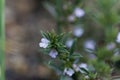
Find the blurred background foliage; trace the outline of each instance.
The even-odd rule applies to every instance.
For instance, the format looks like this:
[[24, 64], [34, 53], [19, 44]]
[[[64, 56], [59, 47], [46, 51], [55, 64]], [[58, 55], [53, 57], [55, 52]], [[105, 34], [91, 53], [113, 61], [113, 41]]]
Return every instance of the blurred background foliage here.
[[[5, 7], [5, 16], [6, 44], [6, 54], [5, 58], [6, 70], [6, 80], [59, 80], [56, 78], [58, 78], [55, 72], [51, 69], [47, 67], [44, 63], [50, 59], [48, 56], [41, 54], [40, 49], [38, 44], [39, 44], [41, 37], [40, 31], [51, 31], [53, 28], [58, 34], [62, 32], [68, 33], [66, 32], [68, 32], [72, 33], [75, 27], [80, 27], [84, 29], [84, 33], [82, 36], [78, 37], [78, 44], [76, 48], [77, 52], [79, 52], [84, 56], [85, 56], [83, 60], [82, 61], [95, 66], [95, 68], [99, 74], [97, 75], [104, 76], [102, 75], [107, 76], [110, 72], [110, 67], [116, 66], [112, 74], [113, 76], [118, 77], [120, 74], [119, 67], [120, 69], [120, 55], [119, 50], [120, 48], [119, 43], [115, 43], [116, 37], [120, 29], [120, 9], [119, 4], [120, 6], [120, 1], [118, 0], [6, 0]], [[80, 7], [81, 8], [85, 11], [85, 15], [81, 18], [75, 18], [74, 21], [69, 21], [68, 18], [72, 13], [76, 7]], [[93, 51], [84, 49], [84, 45], [85, 41], [89, 41], [87, 40], [92, 40], [92, 42], [95, 41], [96, 48], [95, 49], [96, 52], [91, 52]], [[111, 43], [115, 44], [115, 48], [112, 50], [108, 50], [106, 49], [106, 45], [110, 44]], [[90, 59], [92, 60], [88, 60], [85, 58], [89, 57], [90, 55], [90, 58], [95, 58], [93, 57], [97, 56], [97, 60]], [[72, 35], [71, 34], [70, 38], [74, 38], [76, 36]], [[115, 51], [117, 54], [117, 56], [114, 56]]]

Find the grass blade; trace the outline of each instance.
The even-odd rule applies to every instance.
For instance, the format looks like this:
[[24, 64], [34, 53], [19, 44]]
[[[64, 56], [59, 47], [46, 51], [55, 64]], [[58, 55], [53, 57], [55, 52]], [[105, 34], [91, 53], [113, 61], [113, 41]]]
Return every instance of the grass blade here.
[[4, 29], [5, 31], [4, 24], [4, 0], [0, 0], [0, 80], [5, 80], [5, 64], [4, 60], [5, 62], [4, 57], [5, 53], [4, 55], [5, 49], [5, 33]]

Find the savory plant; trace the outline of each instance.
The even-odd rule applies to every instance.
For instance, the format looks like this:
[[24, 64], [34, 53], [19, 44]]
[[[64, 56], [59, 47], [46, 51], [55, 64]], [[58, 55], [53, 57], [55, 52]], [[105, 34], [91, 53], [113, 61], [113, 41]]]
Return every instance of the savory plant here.
[[[117, 0], [97, 0], [93, 1], [83, 0], [69, 0], [71, 1], [65, 0], [57, 0], [53, 1], [49, 1], [44, 3], [45, 8], [52, 14], [56, 22], [56, 29], [55, 31], [47, 32], [42, 32], [43, 37], [40, 42], [39, 46], [44, 49], [42, 51], [51, 57], [51, 61], [47, 62], [56, 72], [60, 77], [60, 80], [111, 80], [115, 78], [120, 74], [119, 72], [120, 66], [120, 47], [119, 45], [120, 41], [120, 37], [119, 26], [118, 28], [120, 17], [118, 13], [119, 10], [117, 6], [120, 2]], [[90, 3], [89, 5], [87, 4]]]

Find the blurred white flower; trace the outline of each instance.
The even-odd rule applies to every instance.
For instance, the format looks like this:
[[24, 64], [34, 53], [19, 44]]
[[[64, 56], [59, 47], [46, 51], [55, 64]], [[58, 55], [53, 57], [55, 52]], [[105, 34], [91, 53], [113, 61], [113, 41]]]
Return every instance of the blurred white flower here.
[[85, 13], [83, 9], [77, 7], [76, 9], [75, 7], [74, 14], [75, 16], [79, 18], [80, 18], [85, 15]]
[[116, 42], [120, 43], [120, 31], [117, 36]]
[[73, 44], [73, 39], [68, 39], [65, 44], [68, 48], [71, 48]]
[[48, 39], [44, 38], [42, 38], [40, 44], [39, 42], [39, 46], [43, 48], [47, 48], [48, 45], [50, 41]]
[[72, 65], [74, 70], [77, 72], [80, 71], [78, 72], [85, 73], [81, 68], [83, 68], [87, 70], [88, 70], [87, 66], [88, 67], [86, 63], [82, 63], [78, 65], [76, 64], [74, 64]]
[[67, 16], [69, 17], [67, 18], [69, 22], [71, 22], [75, 21], [75, 16], [73, 15], [69, 15], [71, 16]]
[[115, 43], [111, 42], [112, 43], [107, 44], [106, 48], [109, 50], [111, 50], [115, 48], [116, 47]]
[[95, 41], [93, 40], [86, 40], [84, 44], [84, 48], [87, 48], [93, 50], [95, 49]]
[[87, 69], [87, 64], [86, 63], [82, 63], [78, 66], [81, 68], [83, 68]]
[[84, 32], [83, 28], [79, 27], [75, 27], [73, 31], [73, 34], [77, 37], [81, 37]]
[[56, 58], [58, 54], [58, 52], [54, 49], [52, 49], [49, 54], [49, 56], [53, 57], [51, 58]]
[[71, 76], [75, 73], [73, 69], [69, 68], [65, 68], [64, 70], [64, 74], [68, 74], [66, 75]]
[[[82, 63], [78, 66], [81, 68], [83, 68], [87, 70], [89, 69], [86, 67], [88, 67], [86, 63]], [[82, 73], [86, 73], [84, 71], [80, 69], [81, 74]]]
[[119, 49], [115, 49], [114, 54], [114, 56], [119, 56], [120, 54], [120, 53]]
[[80, 71], [80, 67], [76, 64], [71, 65], [73, 66], [73, 68], [76, 72]]
[[114, 56], [119, 56], [120, 54], [119, 55], [120, 52], [118, 51], [114, 53]]
[[87, 79], [89, 79], [89, 76], [87, 75], [84, 77]]

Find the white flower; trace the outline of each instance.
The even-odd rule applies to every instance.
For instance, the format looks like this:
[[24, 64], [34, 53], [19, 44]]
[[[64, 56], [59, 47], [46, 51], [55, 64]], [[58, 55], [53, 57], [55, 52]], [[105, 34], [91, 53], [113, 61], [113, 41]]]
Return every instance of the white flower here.
[[[88, 70], [87, 65], [86, 63], [82, 63], [78, 66], [81, 68], [85, 68], [84, 69]], [[80, 69], [81, 74], [82, 73], [86, 73], [84, 71]]]
[[79, 18], [85, 15], [84, 9], [83, 11], [81, 8], [75, 8], [74, 13], [75, 16]]
[[75, 27], [73, 31], [73, 34], [77, 37], [81, 37], [84, 32], [83, 28], [79, 27]]
[[107, 44], [106, 48], [109, 50], [110, 50], [114, 49], [116, 45], [114, 44], [116, 43], [112, 43], [112, 42], [108, 44]]
[[120, 43], [120, 31], [117, 36], [116, 42]]
[[93, 40], [87, 40], [86, 42], [85, 40], [84, 47], [85, 48], [86, 48], [94, 50], [95, 48], [95, 41]]
[[69, 68], [65, 68], [64, 70], [64, 74], [68, 74], [66, 75], [71, 76], [75, 73], [73, 69]]
[[72, 47], [73, 43], [73, 39], [70, 39], [66, 41], [66, 45], [68, 48]]
[[43, 48], [47, 48], [48, 45], [50, 41], [48, 39], [44, 38], [42, 38], [40, 44], [39, 42], [39, 46]]
[[83, 68], [87, 70], [88, 70], [87, 65], [88, 64], [82, 63], [78, 65], [77, 64], [73, 64], [73, 68], [76, 72], [80, 71], [82, 73], [86, 73], [80, 68]]
[[83, 68], [87, 69], [87, 64], [86, 63], [82, 63], [78, 66], [81, 68]]
[[89, 79], [89, 76], [87, 75], [84, 77], [87, 79]]
[[75, 21], [75, 16], [73, 15], [69, 15], [71, 16], [67, 16], [69, 17], [67, 18], [69, 22], [71, 22]]
[[51, 58], [56, 58], [58, 54], [58, 52], [54, 49], [52, 49], [49, 54], [49, 56], [53, 57]]
[[80, 67], [76, 64], [73, 64], [73, 68], [76, 72], [80, 71]]

